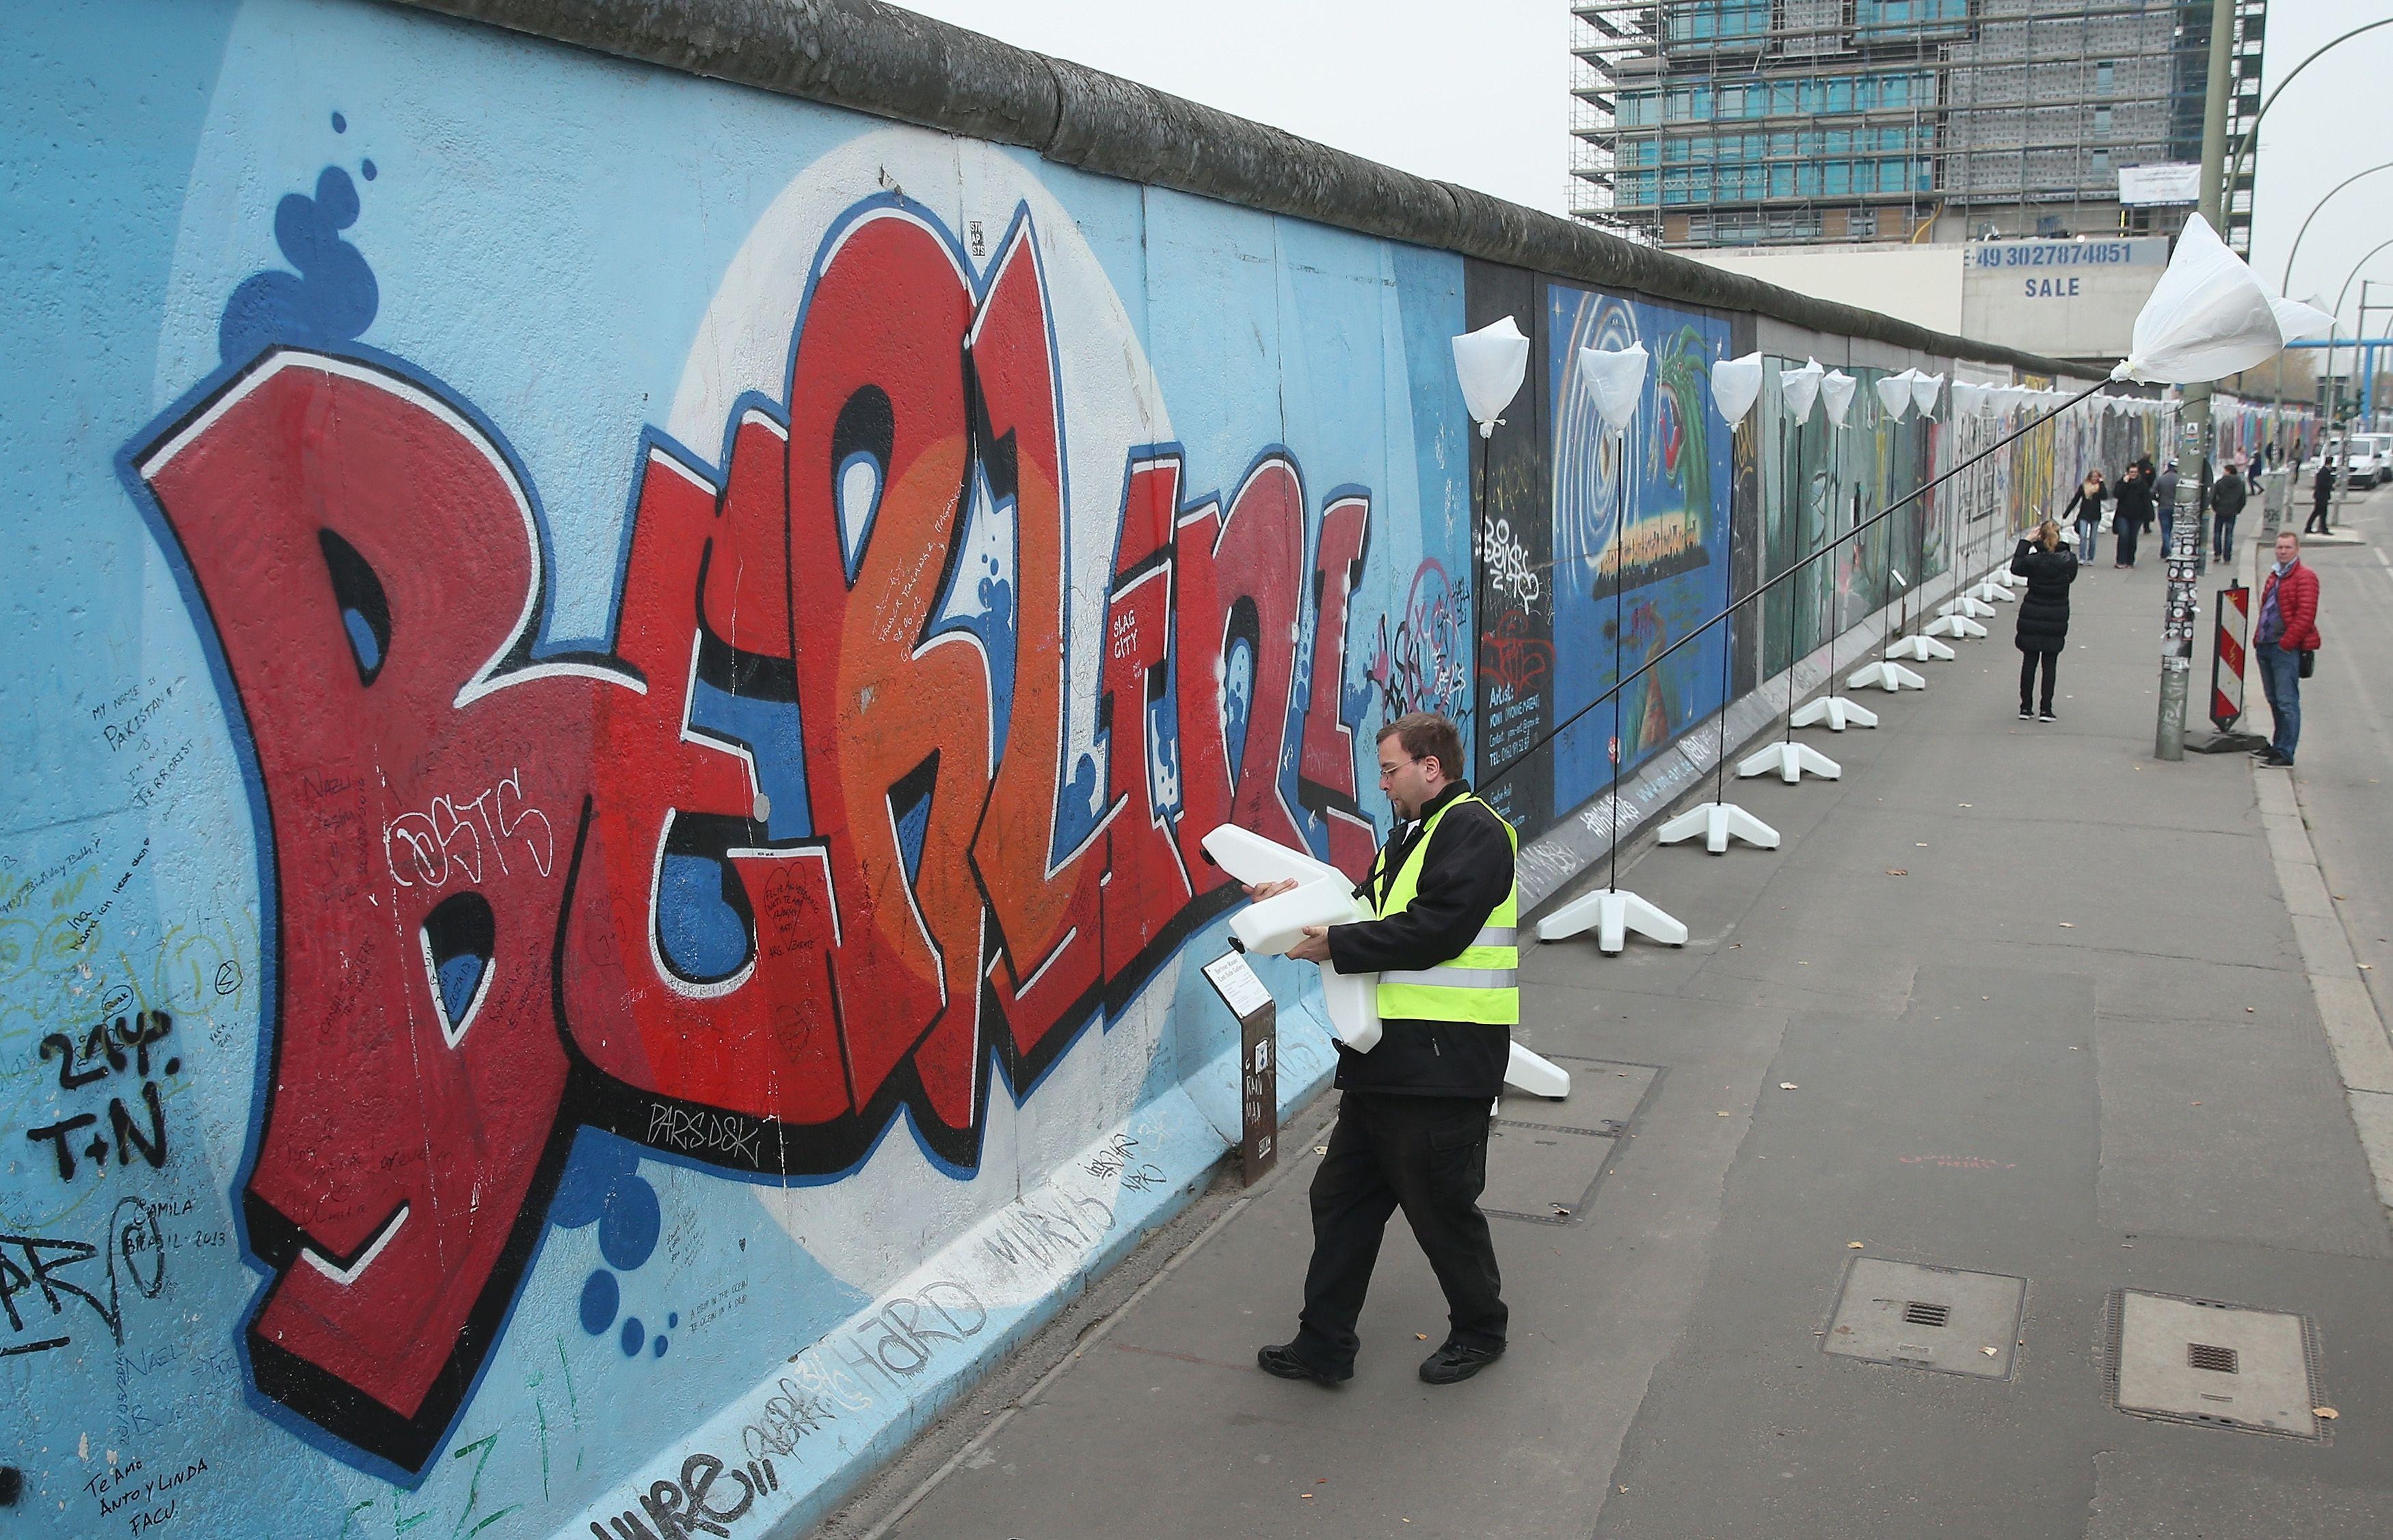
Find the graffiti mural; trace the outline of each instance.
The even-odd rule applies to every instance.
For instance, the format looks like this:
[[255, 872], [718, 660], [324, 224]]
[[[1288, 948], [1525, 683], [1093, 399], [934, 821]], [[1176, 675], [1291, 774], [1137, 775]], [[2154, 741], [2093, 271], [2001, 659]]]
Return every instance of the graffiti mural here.
[[[1546, 365], [1553, 426], [1554, 654], [1559, 663], [1556, 709], [1568, 718], [1721, 611], [1729, 599], [1732, 470], [1730, 440], [1709, 401], [1709, 364], [1726, 355], [1730, 329], [1720, 320], [1556, 283], [1549, 286]], [[1725, 628], [1716, 626], [1654, 672], [1636, 676], [1615, 700], [1589, 711], [1555, 744], [1555, 811], [1570, 809], [1604, 788], [1615, 746], [1624, 774], [1719, 707]], [[1625, 437], [1603, 433], [1575, 362], [1579, 348], [1620, 348], [1641, 341], [1653, 358], [1637, 417]]]
[[[128, 457], [190, 564], [237, 696], [274, 842], [275, 1050], [245, 1200], [251, 1247], [275, 1275], [247, 1338], [259, 1390], [404, 1468], [422, 1465], [473, 1378], [580, 1126], [746, 1172], [815, 1176], [846, 1168], [897, 1115], [952, 1164], [975, 1165], [991, 1057], [1023, 1087], [1235, 891], [1196, 842], [1224, 820], [1303, 843], [1278, 784], [1284, 744], [1298, 748], [1330, 857], [1360, 875], [1375, 842], [1356, 805], [1353, 727], [1333, 687], [1294, 711], [1299, 623], [1336, 642], [1371, 524], [1368, 496], [1350, 493], [1321, 513], [1320, 568], [1307, 569], [1307, 496], [1294, 458], [1267, 450], [1227, 498], [1185, 496], [1179, 453], [1143, 449], [1126, 468], [1099, 705], [1105, 759], [1062, 760], [1066, 537], [1053, 318], [1027, 209], [977, 276], [948, 232], [911, 205], [871, 199], [825, 236], [781, 400], [741, 407], [720, 474], [654, 437], [642, 450], [616, 644], [603, 655], [538, 652], [543, 575], [531, 500], [503, 445], [432, 386], [378, 361], [272, 345]], [[1382, 689], [1451, 696], [1451, 624], [1418, 582]], [[974, 521], [1011, 527], [1000, 581], [973, 567]], [[412, 1116], [360, 1116], [357, 1087], [403, 1083]], [[1183, 704], [1163, 748], [1150, 742], [1150, 703], [1168, 683]]]

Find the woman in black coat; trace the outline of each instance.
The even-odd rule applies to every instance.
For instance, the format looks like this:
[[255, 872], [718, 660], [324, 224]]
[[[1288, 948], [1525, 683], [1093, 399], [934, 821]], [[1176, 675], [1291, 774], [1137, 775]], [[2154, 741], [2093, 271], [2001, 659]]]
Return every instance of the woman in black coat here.
[[2138, 463], [2125, 469], [2116, 490], [2113, 526], [2115, 566], [2128, 570], [2134, 568], [2138, 535], [2153, 519], [2153, 499], [2150, 474]]
[[2053, 698], [2059, 655], [2065, 646], [2069, 618], [2069, 589], [2078, 570], [2077, 556], [2062, 543], [2059, 525], [2048, 519], [2042, 522], [2033, 537], [2020, 540], [2009, 570], [2029, 581], [2018, 615], [2016, 644], [2022, 655], [2019, 714], [2021, 721], [2031, 718], [2031, 690], [2040, 667], [2042, 680], [2040, 707], [2033, 713], [2039, 721], [2054, 722]]

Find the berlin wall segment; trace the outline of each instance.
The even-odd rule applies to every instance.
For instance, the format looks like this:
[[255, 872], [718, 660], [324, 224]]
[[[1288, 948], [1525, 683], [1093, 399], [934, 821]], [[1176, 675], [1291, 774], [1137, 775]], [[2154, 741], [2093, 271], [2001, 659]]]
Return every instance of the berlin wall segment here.
[[[66, 711], [9, 730], [19, 763], [102, 756], [106, 785], [44, 779], [0, 866], [10, 1146], [0, 1197], [12, 1507], [70, 1533], [226, 1527], [263, 1491], [289, 1496], [294, 1533], [762, 1533], [925, 1418], [952, 1381], [1161, 1217], [1224, 1142], [1204, 1099], [1223, 1027], [1177, 966], [1236, 894], [1196, 842], [1231, 818], [1361, 871], [1386, 808], [1357, 775], [1374, 726], [1412, 704], [1468, 711], [1459, 412], [1442, 344], [1460, 324], [1459, 261], [1248, 218], [1304, 263], [1270, 280], [1258, 332], [1314, 330], [1320, 360], [1270, 358], [1207, 381], [1207, 345], [1170, 342], [1170, 377], [1146, 365], [1150, 327], [1221, 320], [1205, 294], [1120, 293], [1087, 235], [1123, 204], [1092, 180], [929, 134], [780, 103], [812, 145], [747, 218], [770, 245], [694, 276], [713, 300], [680, 323], [693, 355], [778, 327], [775, 371], [706, 404], [611, 432], [621, 524], [541, 486], [539, 442], [577, 429], [459, 380], [457, 335], [416, 332], [402, 203], [414, 145], [334, 88], [284, 98], [256, 59], [314, 25], [428, 51], [411, 71], [595, 68], [535, 46], [347, 6], [249, 5], [233, 19], [211, 111], [277, 116], [331, 157], [265, 194], [270, 257], [212, 182], [243, 157], [201, 134], [177, 221], [206, 249], [176, 274], [208, 319], [157, 315], [160, 407], [117, 411], [112, 512], [81, 481], [77, 512], [163, 581], [91, 621], [85, 655], [50, 660]], [[1133, 195], [1126, 244], [1239, 215]], [[618, 550], [605, 601], [574, 596], [576, 552]], [[1288, 1095], [1319, 1083], [1327, 1043], [1299, 1041]], [[683, 1435], [726, 1403], [743, 1417], [716, 1446]], [[541, 346], [538, 306], [483, 349]], [[1330, 371], [1385, 349], [1356, 401]], [[1301, 361], [1323, 378], [1311, 402], [1275, 378]], [[660, 1448], [669, 1472], [611, 1491]], [[50, 736], [83, 716], [88, 752]]]
[[[59, 160], [58, 217], [9, 236], [41, 299], [0, 320], [20, 355], [60, 363], [0, 385], [17, 560], [0, 570], [8, 832], [0, 845], [0, 1504], [59, 1533], [285, 1533], [674, 1536], [778, 1532], [806, 1520], [1174, 1205], [1236, 1133], [1236, 1028], [1182, 962], [1218, 946], [1234, 891], [1196, 842], [1226, 818], [1359, 870], [1388, 815], [1364, 770], [1376, 726], [1412, 708], [1447, 711], [1487, 754], [1492, 710], [1517, 746], [1610, 683], [1612, 586], [1623, 581], [1628, 666], [1668, 644], [1726, 592], [1744, 467], [1700, 399], [1731, 323], [1460, 257], [1042, 163], [1033, 155], [347, 0], [255, 0], [145, 13], [134, 45], [73, 15], [46, 20], [7, 99]], [[1720, 656], [1691, 646], [1621, 716], [1583, 727], [1509, 790], [1526, 833], [1570, 816], [1618, 737], [1644, 759], [1718, 705]], [[1446, 350], [1469, 307], [1530, 323], [1544, 372], [1497, 441], [1496, 506], [1474, 518], [1471, 439]], [[1576, 345], [1634, 334], [1665, 356], [1656, 405], [1620, 460], [1556, 452]], [[1321, 1083], [1328, 1039], [1302, 1009], [1281, 1013], [1284, 1098]], [[91, 83], [115, 90], [108, 135], [73, 129]], [[96, 185], [146, 189], [105, 218], [76, 197]], [[1310, 971], [1263, 961], [1286, 1003]]]

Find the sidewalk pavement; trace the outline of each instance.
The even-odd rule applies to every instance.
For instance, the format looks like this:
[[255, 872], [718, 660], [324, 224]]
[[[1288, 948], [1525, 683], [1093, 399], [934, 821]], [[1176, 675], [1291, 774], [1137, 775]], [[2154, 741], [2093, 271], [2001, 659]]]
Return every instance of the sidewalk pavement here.
[[[950, 1416], [930, 1448], [825, 1527], [836, 1536], [2382, 1536], [2393, 1529], [2393, 1248], [2283, 888], [2301, 875], [2278, 792], [2267, 819], [2243, 755], [2151, 760], [2162, 583], [2158, 563], [2080, 578], [2056, 724], [2016, 722], [2010, 620], [1928, 673], [1927, 693], [1870, 697], [1882, 729], [1805, 733], [1844, 765], [1840, 782], [1742, 781], [1730, 794], [1783, 832], [1780, 851], [1647, 850], [1623, 881], [1690, 924], [1690, 945], [1600, 957], [1589, 937], [1525, 953], [1525, 1040], [1576, 1072], [1570, 1103], [1508, 1104], [1491, 1160], [1494, 1220], [1514, 1327], [1509, 1356], [1461, 1387], [1424, 1387], [1414, 1367], [1444, 1337], [1443, 1301], [1410, 1234], [1393, 1223], [1366, 1313], [1357, 1377], [1336, 1391], [1262, 1376], [1253, 1350], [1291, 1336], [1310, 1237], [1305, 1200], [1320, 1118], [1289, 1129], [1278, 1179], [1212, 1206], [1125, 1305], [1026, 1350], [1055, 1366], [1026, 1392], [1027, 1368]], [[2299, 1313], [2315, 1335], [2316, 1439], [2145, 1419], [2110, 1404], [2113, 1291], [2124, 1288]], [[2007, 1377], [1983, 1377], [1826, 1352], [1849, 1268], [1860, 1259], [1916, 1262], [2025, 1280], [2015, 1339], [1988, 1343]], [[2337, 1023], [2349, 1054], [2388, 1053], [2374, 1011]]]

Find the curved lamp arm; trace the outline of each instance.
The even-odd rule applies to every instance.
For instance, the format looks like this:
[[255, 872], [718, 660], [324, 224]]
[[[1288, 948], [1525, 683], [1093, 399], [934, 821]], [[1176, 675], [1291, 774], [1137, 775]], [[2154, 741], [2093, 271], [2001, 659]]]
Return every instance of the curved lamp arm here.
[[2238, 141], [2234, 153], [2229, 157], [2226, 176], [2220, 190], [2220, 224], [2230, 223], [2233, 190], [2243, 161], [2256, 146], [2258, 127], [2268, 110], [2292, 82], [2311, 63], [2343, 43], [2370, 31], [2393, 24], [2393, 17], [2386, 17], [2352, 29], [2321, 46], [2294, 68], [2267, 96], [2249, 127]]
[[2393, 161], [2369, 167], [2347, 177], [2321, 198], [2304, 220], [2289, 251], [2278, 293], [2284, 294], [2290, 287], [2290, 276], [2299, 246], [2316, 215], [2322, 210], [2326, 202], [2347, 187], [2369, 175], [2393, 168]]

